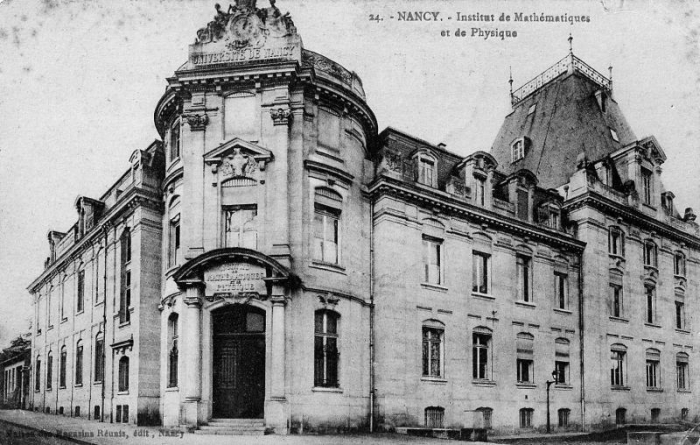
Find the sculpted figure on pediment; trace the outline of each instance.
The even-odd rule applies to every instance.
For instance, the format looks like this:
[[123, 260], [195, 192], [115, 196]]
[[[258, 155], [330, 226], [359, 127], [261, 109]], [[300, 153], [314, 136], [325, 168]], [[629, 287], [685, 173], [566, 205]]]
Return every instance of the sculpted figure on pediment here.
[[251, 156], [246, 155], [242, 153], [240, 147], [235, 147], [233, 153], [227, 156], [224, 160], [221, 172], [224, 177], [229, 177], [233, 178], [238, 177], [246, 177], [255, 179], [258, 169], [257, 161]]

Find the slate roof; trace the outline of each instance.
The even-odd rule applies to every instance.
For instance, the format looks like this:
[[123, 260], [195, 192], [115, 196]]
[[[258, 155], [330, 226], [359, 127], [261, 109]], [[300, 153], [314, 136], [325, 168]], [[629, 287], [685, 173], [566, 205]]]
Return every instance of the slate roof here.
[[[526, 168], [536, 174], [541, 188], [555, 188], [567, 183], [576, 169], [576, 160], [583, 151], [588, 161], [597, 161], [635, 141], [636, 137], [611, 94], [607, 92], [605, 111], [599, 106], [595, 91], [606, 90], [575, 68], [559, 75], [538, 88], [515, 104], [513, 110], [506, 118], [491, 148], [491, 153], [498, 162], [498, 169], [508, 175]], [[532, 141], [524, 159], [511, 163], [511, 144], [517, 139], [526, 136]], [[614, 141], [610, 128], [617, 133], [619, 141]], [[532, 105], [536, 105], [534, 113], [528, 114]]]

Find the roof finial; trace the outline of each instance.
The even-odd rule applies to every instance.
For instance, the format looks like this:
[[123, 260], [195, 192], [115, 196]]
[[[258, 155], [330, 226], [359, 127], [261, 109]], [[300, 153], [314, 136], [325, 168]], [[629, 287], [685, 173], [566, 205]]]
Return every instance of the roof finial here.
[[513, 83], [512, 72], [512, 66], [509, 66], [509, 76], [510, 92], [511, 100], [513, 96], [513, 91], [512, 87]]
[[609, 80], [612, 81], [612, 72], [613, 68], [611, 64], [608, 68], [609, 72]]
[[572, 55], [573, 53], [572, 43], [573, 39], [571, 32], [568, 39], [570, 52]]

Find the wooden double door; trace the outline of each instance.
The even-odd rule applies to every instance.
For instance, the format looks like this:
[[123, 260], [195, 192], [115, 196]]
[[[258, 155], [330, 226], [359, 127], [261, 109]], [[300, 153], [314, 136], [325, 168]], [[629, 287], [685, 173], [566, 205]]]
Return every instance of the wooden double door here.
[[213, 325], [213, 416], [217, 418], [264, 418], [265, 380], [265, 311], [251, 306], [237, 304], [222, 308], [212, 313]]

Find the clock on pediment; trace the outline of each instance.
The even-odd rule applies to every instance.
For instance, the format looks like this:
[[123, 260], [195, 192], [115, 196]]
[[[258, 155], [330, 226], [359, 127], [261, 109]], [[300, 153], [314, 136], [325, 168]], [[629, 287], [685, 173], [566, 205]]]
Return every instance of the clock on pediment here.
[[215, 183], [223, 183], [232, 180], [253, 185], [259, 183], [264, 183], [261, 173], [265, 170], [266, 164], [273, 159], [272, 153], [268, 150], [256, 144], [237, 138], [235, 138], [224, 143], [204, 155], [204, 162], [211, 166], [212, 172], [216, 175], [216, 179]]

